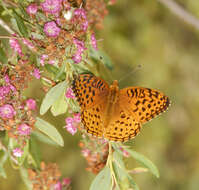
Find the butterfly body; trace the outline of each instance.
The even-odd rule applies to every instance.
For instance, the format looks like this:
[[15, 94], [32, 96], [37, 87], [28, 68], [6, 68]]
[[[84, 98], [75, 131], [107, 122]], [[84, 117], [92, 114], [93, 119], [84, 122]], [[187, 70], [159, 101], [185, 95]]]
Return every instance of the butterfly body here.
[[166, 110], [170, 103], [168, 97], [159, 91], [147, 88], [137, 87], [130, 87], [119, 90], [118, 81], [114, 81], [112, 85], [109, 86], [104, 80], [98, 77], [91, 75], [87, 74], [83, 74], [75, 78], [73, 82], [72, 88], [79, 103], [81, 108], [81, 119], [88, 133], [96, 136], [103, 137], [109, 140], [116, 141], [121, 141], [123, 142], [135, 137], [140, 130], [142, 124], [150, 120], [162, 112]]

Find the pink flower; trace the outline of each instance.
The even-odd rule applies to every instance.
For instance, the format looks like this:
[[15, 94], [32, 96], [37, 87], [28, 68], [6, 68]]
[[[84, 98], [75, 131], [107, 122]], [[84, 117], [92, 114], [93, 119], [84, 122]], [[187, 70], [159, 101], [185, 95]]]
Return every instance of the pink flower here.
[[92, 47], [96, 50], [99, 49], [97, 47], [97, 43], [94, 33], [91, 35], [91, 43]]
[[27, 13], [31, 15], [32, 13], [33, 15], [37, 13], [38, 8], [37, 4], [33, 3], [31, 3], [26, 9]]
[[8, 104], [6, 104], [0, 107], [0, 117], [9, 119], [13, 118], [14, 115], [16, 115], [16, 112], [12, 106]]
[[8, 86], [4, 86], [0, 87], [0, 100], [4, 99], [6, 95], [10, 92], [10, 87]]
[[62, 185], [60, 181], [58, 181], [54, 186], [53, 190], [62, 190]]
[[69, 186], [71, 183], [71, 179], [69, 178], [64, 178], [62, 181], [63, 186]]
[[48, 64], [54, 65], [52, 64], [55, 64], [55, 60], [50, 60], [49, 59]]
[[71, 88], [68, 88], [66, 94], [65, 93], [66, 98], [70, 98], [74, 99], [75, 97], [75, 96]]
[[10, 83], [10, 80], [8, 75], [7, 74], [4, 76], [4, 80], [6, 83]]
[[75, 10], [74, 13], [74, 17], [72, 21], [74, 23], [75, 23], [79, 24], [80, 28], [85, 32], [87, 30], [88, 26], [88, 22], [86, 14], [86, 12], [83, 8], [79, 8]]
[[84, 19], [87, 19], [85, 10], [82, 8], [77, 8], [79, 9], [75, 9], [74, 14], [74, 16], [81, 17]]
[[48, 55], [46, 54], [42, 54], [40, 60], [41, 65], [44, 66], [45, 61], [48, 57]]
[[74, 43], [76, 47], [78, 52], [81, 53], [83, 53], [84, 50], [86, 50], [86, 48], [83, 41], [77, 40], [79, 39], [74, 38], [73, 40], [73, 44]]
[[74, 118], [73, 118], [75, 122], [80, 123], [81, 121], [81, 114], [79, 113], [75, 113], [74, 116]]
[[82, 58], [81, 54], [78, 52], [77, 52], [73, 55], [72, 60], [73, 60], [75, 64], [77, 64], [81, 62]]
[[82, 54], [84, 51], [85, 50], [86, 50], [85, 46], [83, 41], [77, 40], [79, 39], [74, 38], [73, 41], [73, 42], [75, 45], [77, 49], [76, 53], [74, 54], [72, 58], [75, 63], [77, 64], [77, 63], [81, 62], [82, 58]]
[[26, 104], [29, 110], [35, 110], [36, 108], [36, 101], [33, 99], [28, 99], [27, 101], [26, 99]]
[[23, 153], [23, 152], [24, 151], [19, 148], [15, 148], [13, 151], [13, 155], [16, 157], [21, 157]]
[[34, 76], [36, 77], [34, 78], [40, 79], [41, 75], [40, 74], [40, 70], [37, 68], [35, 68], [32, 74]]
[[45, 0], [45, 2], [41, 3], [41, 6], [44, 12], [50, 13], [52, 14], [59, 13], [61, 9], [62, 4], [62, 0]]
[[22, 50], [17, 39], [13, 38], [10, 38], [9, 43], [11, 48], [21, 56], [23, 56]]
[[25, 135], [26, 136], [30, 135], [31, 131], [31, 127], [29, 125], [22, 123], [24, 124], [19, 125], [18, 130], [18, 131], [20, 135]]
[[78, 114], [79, 115], [74, 115], [74, 117], [69, 117], [65, 119], [66, 122], [66, 126], [65, 127], [67, 131], [73, 135], [77, 132], [77, 127], [79, 124], [81, 120], [80, 119], [80, 115]]
[[51, 21], [46, 23], [45, 23], [44, 27], [44, 31], [47, 36], [52, 37], [57, 37], [59, 34], [61, 30], [58, 26], [57, 28], [57, 24], [53, 21]]
[[31, 42], [26, 39], [21, 40], [23, 41], [23, 42], [28, 48], [33, 49], [34, 47], [34, 46]]
[[74, 123], [68, 123], [65, 127], [69, 133], [71, 133], [73, 136], [77, 131], [76, 125], [75, 127], [73, 124]]
[[88, 21], [86, 19], [81, 25], [81, 29], [84, 31], [86, 31], [88, 27]]

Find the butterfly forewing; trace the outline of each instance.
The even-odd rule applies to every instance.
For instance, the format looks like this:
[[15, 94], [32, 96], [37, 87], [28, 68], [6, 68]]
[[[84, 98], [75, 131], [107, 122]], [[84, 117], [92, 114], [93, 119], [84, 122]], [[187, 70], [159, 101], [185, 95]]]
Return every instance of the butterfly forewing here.
[[72, 85], [73, 92], [74, 92], [77, 99], [81, 107], [81, 109], [86, 109], [96, 105], [104, 101], [106, 101], [108, 95], [109, 89], [109, 85], [104, 80], [99, 78], [92, 75], [86, 74], [82, 74], [75, 78]]
[[150, 120], [161, 113], [167, 109], [170, 103], [169, 98], [159, 91], [147, 88], [137, 87], [128, 87], [130, 88], [125, 88], [120, 90], [120, 103], [123, 107], [123, 109], [127, 110], [131, 115], [135, 117], [135, 119], [141, 123], [144, 123]]

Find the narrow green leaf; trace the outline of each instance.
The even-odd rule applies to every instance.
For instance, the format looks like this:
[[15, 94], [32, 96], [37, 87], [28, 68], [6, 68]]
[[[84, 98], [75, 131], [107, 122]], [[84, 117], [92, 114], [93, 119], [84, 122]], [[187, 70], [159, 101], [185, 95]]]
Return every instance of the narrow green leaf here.
[[31, 135], [30, 144], [30, 151], [31, 157], [34, 161], [37, 168], [38, 168], [40, 167], [41, 157], [40, 147], [38, 145], [36, 141], [36, 138], [35, 137]]
[[7, 60], [8, 61], [5, 53], [3, 49], [4, 48], [0, 48], [0, 62], [4, 63], [2, 64], [7, 64]]
[[2, 178], [7, 178], [7, 176], [4, 169], [2, 165], [0, 165], [0, 176], [4, 177]]
[[55, 101], [51, 108], [51, 114], [52, 112], [53, 116], [56, 116], [62, 114], [66, 112], [68, 107], [68, 100], [66, 100], [65, 93], [64, 91], [60, 98]]
[[29, 140], [26, 140], [26, 144], [24, 148], [23, 149], [23, 153], [21, 157], [17, 158], [20, 166], [23, 165], [24, 162], [27, 157], [27, 156], [29, 152]]
[[120, 154], [116, 151], [114, 151], [113, 156], [114, 160], [113, 164], [114, 170], [119, 181], [123, 181], [126, 177], [126, 173], [122, 171], [126, 169], [125, 168], [124, 163], [122, 159], [122, 155]]
[[128, 179], [130, 183], [131, 187], [132, 185], [133, 190], [139, 190], [139, 189], [138, 185], [134, 182], [133, 178], [129, 175], [128, 174]]
[[129, 150], [131, 149], [126, 149], [134, 159], [140, 163], [147, 168], [148, 168], [149, 171], [158, 178], [159, 178], [159, 172], [156, 166], [147, 158], [141, 154], [136, 152], [137, 151]]
[[45, 134], [55, 142], [59, 145], [62, 146], [64, 146], [64, 142], [62, 137], [58, 131], [54, 126], [49, 123], [38, 117], [36, 118], [37, 120], [35, 124], [35, 125], [39, 130]]
[[46, 135], [42, 133], [39, 131], [33, 131], [31, 135], [40, 141], [47, 144], [55, 146], [58, 146], [57, 143], [56, 143], [52, 140]]
[[21, 33], [23, 37], [28, 37], [28, 31], [25, 25], [23, 20], [22, 19], [14, 9], [13, 10], [13, 15], [16, 20], [18, 28]]
[[46, 113], [50, 107], [54, 104], [56, 100], [58, 100], [63, 93], [64, 91], [65, 93], [66, 85], [66, 81], [62, 81], [64, 82], [61, 82], [55, 86], [50, 89], [44, 98], [41, 105], [40, 110], [40, 114], [42, 115]]
[[32, 190], [32, 184], [29, 179], [27, 169], [23, 168], [25, 167], [20, 167], [20, 174], [22, 179], [26, 186], [28, 190]]
[[106, 165], [95, 178], [92, 183], [89, 190], [110, 190], [111, 188], [111, 177], [110, 170]]

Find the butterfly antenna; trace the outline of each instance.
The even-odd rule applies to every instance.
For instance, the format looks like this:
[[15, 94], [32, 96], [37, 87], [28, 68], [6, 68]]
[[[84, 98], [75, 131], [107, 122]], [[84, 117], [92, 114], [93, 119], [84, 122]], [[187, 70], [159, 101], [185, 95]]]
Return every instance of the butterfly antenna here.
[[119, 79], [118, 82], [120, 82], [134, 73], [136, 73], [142, 66], [140, 64], [138, 65], [132, 70], [128, 73]]

